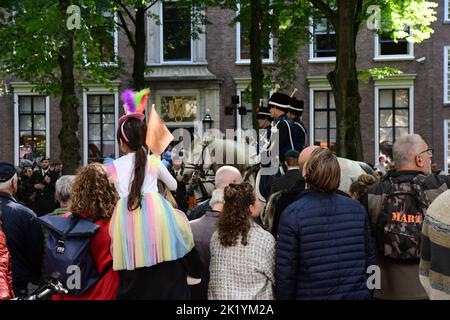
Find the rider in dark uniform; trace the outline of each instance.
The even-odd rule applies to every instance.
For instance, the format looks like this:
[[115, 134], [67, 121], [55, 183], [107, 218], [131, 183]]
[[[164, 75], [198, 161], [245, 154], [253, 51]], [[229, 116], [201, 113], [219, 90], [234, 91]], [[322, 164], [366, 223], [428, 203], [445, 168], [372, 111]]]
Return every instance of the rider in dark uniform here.
[[273, 127], [271, 139], [273, 147], [278, 147], [278, 156], [281, 165], [284, 161], [284, 157], [286, 152], [293, 149], [299, 151], [300, 143], [298, 131], [300, 130], [288, 116], [287, 114], [290, 110], [291, 97], [285, 94], [275, 92], [271, 97], [269, 101], [269, 107], [275, 123]]
[[261, 170], [259, 186], [259, 192], [266, 201], [270, 191], [273, 178], [282, 175], [286, 170], [282, 166], [284, 162], [284, 158], [287, 151], [299, 147], [298, 127], [294, 125], [293, 121], [288, 118], [287, 113], [290, 109], [290, 103], [291, 99], [288, 95], [277, 92], [275, 92], [269, 100], [268, 106], [271, 114], [274, 119], [274, 123], [271, 130], [270, 142], [266, 152], [261, 152]]
[[273, 119], [270, 112], [269, 108], [265, 107], [260, 107], [256, 116], [257, 121], [259, 125], [260, 130], [259, 133], [259, 139], [257, 147], [257, 151], [259, 155], [260, 150], [267, 150], [268, 146], [269, 146], [271, 134], [272, 124]]
[[296, 140], [297, 145], [295, 147], [296, 150], [300, 152], [306, 147], [307, 143], [307, 131], [305, 126], [302, 120], [302, 116], [304, 108], [304, 100], [297, 100], [295, 97], [291, 98], [289, 117], [293, 121], [298, 133], [298, 137]]
[[[258, 111], [256, 117], [260, 128], [259, 133], [259, 139], [257, 147], [257, 151], [260, 156], [261, 160], [261, 168], [264, 168], [269, 171], [272, 164], [270, 151], [271, 147], [271, 141], [272, 125], [273, 119], [269, 108], [261, 106]], [[270, 188], [271, 175], [267, 174], [261, 176], [261, 181], [258, 186], [260, 194], [265, 198], [269, 194]]]

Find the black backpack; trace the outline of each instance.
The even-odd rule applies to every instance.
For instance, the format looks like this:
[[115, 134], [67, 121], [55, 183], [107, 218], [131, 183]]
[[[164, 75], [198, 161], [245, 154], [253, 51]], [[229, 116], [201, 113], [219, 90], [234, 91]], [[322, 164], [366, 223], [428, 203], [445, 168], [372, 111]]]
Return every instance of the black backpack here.
[[410, 262], [418, 262], [420, 259], [420, 245], [422, 225], [430, 202], [428, 197], [421, 186], [426, 179], [425, 175], [419, 174], [410, 181], [401, 181], [389, 176], [390, 186], [390, 190], [383, 202], [381, 213], [377, 222], [377, 248], [383, 256], [399, 261]]
[[[48, 238], [45, 244], [44, 254], [45, 256], [45, 272], [49, 275], [57, 271], [61, 276], [61, 281], [64, 287], [68, 290], [69, 294], [76, 295], [81, 295], [94, 285], [110, 270], [111, 266], [106, 267], [103, 272], [99, 274], [93, 259], [90, 253], [90, 244], [93, 237], [100, 227], [92, 221], [78, 217], [76, 214], [72, 214], [69, 218], [64, 217], [47, 215], [38, 218], [40, 223], [45, 227], [48, 233]], [[69, 283], [71, 283], [74, 268], [79, 269], [79, 286], [72, 287]]]

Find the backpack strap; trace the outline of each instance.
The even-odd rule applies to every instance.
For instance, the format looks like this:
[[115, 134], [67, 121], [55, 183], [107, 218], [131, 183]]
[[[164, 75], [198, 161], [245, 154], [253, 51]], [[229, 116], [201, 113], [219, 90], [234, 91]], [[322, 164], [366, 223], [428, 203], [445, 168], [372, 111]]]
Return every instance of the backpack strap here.
[[427, 178], [427, 176], [420, 174], [417, 175], [417, 176], [412, 179], [411, 183], [412, 187], [415, 192], [415, 197], [417, 201], [417, 202], [422, 208], [427, 209], [431, 202], [428, 196], [423, 187], [424, 184]]
[[65, 241], [72, 230], [73, 230], [80, 220], [80, 219], [76, 213], [72, 213], [72, 215], [68, 218], [71, 219], [70, 223], [70, 227], [63, 233], [58, 241], [57, 249], [56, 249], [58, 253], [63, 254], [64, 254], [65, 250]]

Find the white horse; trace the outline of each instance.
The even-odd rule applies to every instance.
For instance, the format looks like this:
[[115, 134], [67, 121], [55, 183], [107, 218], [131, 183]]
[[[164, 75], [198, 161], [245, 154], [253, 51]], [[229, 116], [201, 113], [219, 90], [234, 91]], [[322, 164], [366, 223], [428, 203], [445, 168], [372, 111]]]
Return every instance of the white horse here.
[[226, 139], [209, 135], [201, 139], [198, 135], [194, 134], [194, 140], [188, 148], [184, 148], [184, 161], [187, 165], [184, 174], [189, 184], [194, 187], [194, 192], [197, 199], [201, 200], [209, 197], [214, 189], [214, 175], [218, 168], [224, 165], [230, 165], [236, 167], [243, 173], [245, 169], [257, 163], [258, 162], [256, 146], [253, 144]]
[[[247, 143], [223, 138], [220, 132], [215, 135], [208, 135], [201, 138], [194, 132], [194, 140], [190, 147], [185, 149], [185, 162], [190, 165], [185, 171], [185, 175], [190, 177], [189, 181], [197, 186], [203, 186], [207, 194], [199, 188], [194, 189], [197, 198], [205, 198], [210, 195], [214, 189], [214, 175], [218, 168], [224, 165], [231, 165], [237, 167], [243, 175], [244, 180], [249, 182], [255, 187], [256, 192], [264, 207], [266, 200], [259, 192], [259, 183], [261, 175], [259, 160], [255, 143]], [[351, 183], [357, 179], [362, 173], [375, 173], [366, 163], [338, 157], [338, 161], [341, 169], [341, 179], [339, 189], [344, 192], [348, 193]]]

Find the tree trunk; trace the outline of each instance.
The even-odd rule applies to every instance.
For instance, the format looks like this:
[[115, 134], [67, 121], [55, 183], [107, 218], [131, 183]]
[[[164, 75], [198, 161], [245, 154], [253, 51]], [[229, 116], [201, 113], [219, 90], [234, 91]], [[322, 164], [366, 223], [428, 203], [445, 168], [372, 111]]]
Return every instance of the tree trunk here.
[[133, 64], [133, 72], [132, 76], [133, 80], [133, 88], [136, 90], [142, 90], [145, 86], [145, 67], [146, 63], [145, 58], [146, 38], [145, 33], [145, 8], [142, 4], [138, 4], [135, 8], [135, 18], [136, 22], [135, 27], [135, 46]]
[[361, 100], [359, 93], [356, 63], [356, 38], [358, 30], [358, 23], [356, 23], [356, 0], [345, 1], [339, 2], [338, 18], [337, 25], [334, 26], [336, 30], [336, 48], [337, 48], [335, 69], [327, 75], [329, 81], [335, 98], [336, 109], [337, 133], [337, 155], [345, 158], [362, 161], [363, 159], [363, 153], [360, 126], [360, 113], [359, 104]]
[[251, 25], [250, 34], [250, 48], [251, 62], [250, 64], [251, 80], [252, 114], [253, 127], [256, 128], [256, 110], [259, 106], [260, 100], [263, 96], [263, 87], [264, 75], [262, 62], [263, 58], [262, 53], [262, 31], [261, 27], [263, 14], [263, 10], [261, 0], [250, 0], [251, 4], [251, 17], [250, 21]]
[[[79, 165], [81, 159], [79, 151], [80, 145], [78, 134], [78, 129], [79, 119], [78, 112], [79, 102], [75, 93], [75, 85], [73, 67], [73, 56], [74, 52], [73, 47], [73, 35], [70, 31], [66, 31], [66, 41], [63, 46], [59, 49], [59, 54], [58, 59], [61, 72], [61, 80], [62, 94], [60, 103], [61, 117], [61, 130], [58, 136], [60, 143], [60, 159], [63, 164], [64, 174], [74, 174]], [[59, 1], [59, 7], [63, 16], [65, 16], [67, 8], [71, 3], [66, 0]]]

